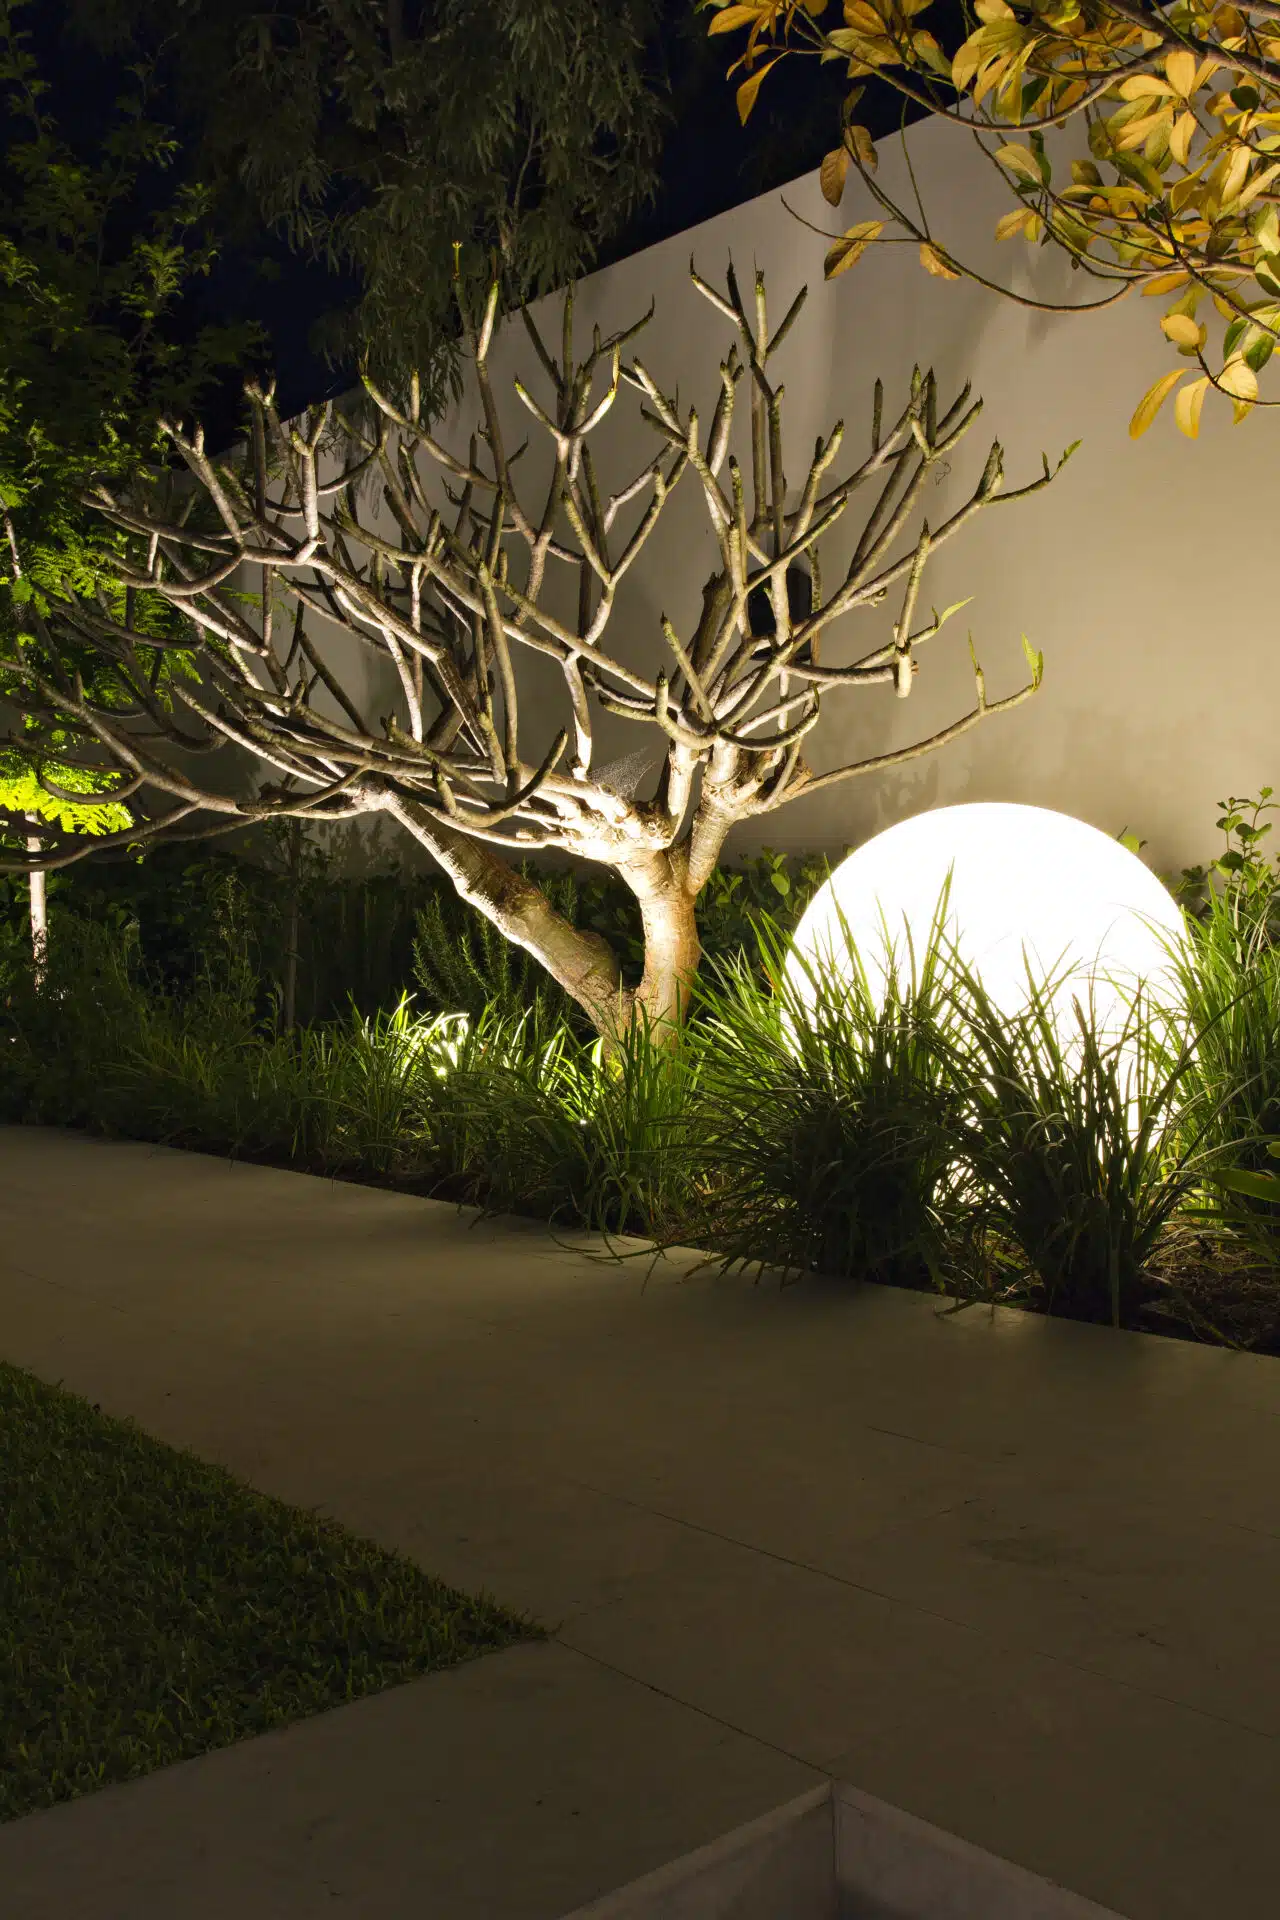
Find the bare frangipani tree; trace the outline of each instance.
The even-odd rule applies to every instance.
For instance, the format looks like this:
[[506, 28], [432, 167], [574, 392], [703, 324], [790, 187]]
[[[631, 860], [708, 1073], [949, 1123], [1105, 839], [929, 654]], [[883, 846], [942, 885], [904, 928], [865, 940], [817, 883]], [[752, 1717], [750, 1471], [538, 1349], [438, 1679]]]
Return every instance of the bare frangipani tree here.
[[[987, 505], [1036, 491], [1053, 477], [1050, 467], [1016, 493], [1002, 493], [1002, 448], [993, 444], [971, 495], [936, 528], [917, 521], [924, 487], [979, 416], [968, 386], [942, 409], [933, 374], [914, 373], [905, 406], [887, 423], [877, 382], [869, 451], [842, 469], [843, 424], [818, 441], [799, 489], [787, 486], [782, 397], [769, 365], [803, 308], [804, 290], [770, 333], [762, 278], [746, 302], [730, 267], [724, 294], [693, 274], [694, 285], [734, 333], [709, 423], [682, 407], [628, 351], [644, 320], [574, 356], [572, 297], [565, 297], [559, 359], [523, 315], [544, 398], [517, 380], [518, 398], [550, 445], [551, 479], [532, 502], [503, 427], [490, 366], [498, 296], [478, 321], [464, 318], [481, 418], [465, 455], [436, 438], [411, 392], [403, 408], [371, 386], [378, 427], [358, 441], [357, 465], [326, 478], [329, 407], [283, 424], [267, 391], [250, 390], [252, 437], [235, 458], [212, 459], [199, 432], [166, 425], [188, 472], [179, 508], [158, 488], [126, 498], [103, 491], [96, 504], [125, 538], [116, 594], [51, 606], [7, 674], [27, 714], [78, 736], [87, 761], [109, 760], [137, 819], [128, 842], [209, 832], [282, 815], [324, 820], [385, 813], [434, 856], [463, 897], [541, 962], [606, 1035], [641, 1011], [651, 1022], [676, 1018], [700, 957], [694, 906], [733, 825], [790, 801], [928, 753], [1035, 692], [1042, 661], [1027, 647], [1030, 679], [1013, 695], [990, 701], [975, 660], [973, 704], [939, 732], [819, 773], [803, 757], [826, 695], [913, 687], [918, 652], [949, 616], [917, 613], [927, 558]], [[680, 488], [685, 511], [708, 516], [719, 558], [695, 609], [656, 622], [653, 665], [640, 670], [621, 656], [613, 619], [623, 581], [644, 565], [655, 526]], [[549, 849], [614, 869], [638, 898], [646, 941], [643, 979], [629, 991], [609, 943], [560, 916], [520, 856]], [[613, 491], [599, 473], [592, 440], [626, 388], [634, 391], [655, 451]], [[334, 668], [333, 626], [394, 670], [395, 711], [376, 721]], [[564, 724], [548, 748], [530, 751], [523, 703], [533, 654], [551, 663], [562, 687]], [[230, 797], [193, 777], [187, 754], [231, 741], [261, 769], [253, 797]], [[650, 781], [599, 763], [601, 712], [648, 730]], [[831, 629], [891, 597], [890, 618], [851, 660], [831, 660]], [[820, 551], [859, 494], [868, 507], [847, 564], [827, 580]], [[749, 395], [749, 469], [731, 451], [742, 381]], [[36, 864], [66, 866], [86, 849], [51, 832]], [[196, 672], [156, 676], [157, 650], [181, 646]], [[79, 649], [111, 672], [77, 678], [57, 668]], [[140, 617], [157, 600], [182, 620]]]

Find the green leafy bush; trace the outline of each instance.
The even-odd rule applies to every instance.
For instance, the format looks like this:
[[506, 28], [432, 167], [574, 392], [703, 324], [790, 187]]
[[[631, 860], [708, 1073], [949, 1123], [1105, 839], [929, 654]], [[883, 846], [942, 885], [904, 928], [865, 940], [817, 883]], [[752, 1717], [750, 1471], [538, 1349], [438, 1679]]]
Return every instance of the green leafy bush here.
[[1188, 1114], [1187, 1085], [1195, 1054], [1191, 1039], [1170, 1042], [1166, 1021], [1142, 992], [1135, 994], [1119, 1027], [1103, 1023], [1086, 983], [1074, 1003], [1074, 1030], [1061, 1031], [1053, 994], [1071, 980], [1029, 981], [1026, 1007], [1012, 1017], [994, 1005], [974, 972], [954, 962], [953, 995], [964, 1021], [963, 1079], [957, 1086], [956, 1169], [968, 1207], [964, 1259], [957, 1272], [989, 1296], [1011, 1283], [1016, 1291], [1038, 1293], [1047, 1311], [1131, 1325], [1156, 1292], [1150, 1266], [1161, 1237], [1178, 1213], [1195, 1204], [1221, 1158]]
[[881, 1006], [856, 955], [847, 981], [828, 973], [783, 974], [784, 946], [777, 929], [761, 925], [758, 948], [769, 988], [762, 992], [754, 971], [740, 958], [722, 964], [700, 991], [701, 1016], [691, 1027], [687, 1044], [697, 1064], [699, 1153], [704, 1171], [706, 1235], [727, 1262], [919, 1283], [938, 1278], [955, 1224], [949, 1172], [956, 1115], [954, 1057], [959, 1043], [935, 938], [906, 971], [893, 967]]

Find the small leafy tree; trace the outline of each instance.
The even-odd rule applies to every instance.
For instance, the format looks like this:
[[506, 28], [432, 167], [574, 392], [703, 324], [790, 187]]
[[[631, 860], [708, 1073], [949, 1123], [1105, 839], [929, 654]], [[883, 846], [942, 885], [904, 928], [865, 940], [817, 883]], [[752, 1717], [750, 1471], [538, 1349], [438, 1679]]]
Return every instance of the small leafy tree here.
[[653, 191], [665, 113], [648, 46], [654, 26], [653, 0], [468, 0], [417, 6], [410, 0], [285, 0], [266, 10], [255, 0], [185, 0], [175, 36], [172, 0], [78, 0], [84, 32], [105, 47], [144, 45], [162, 50], [176, 106], [202, 172], [216, 188], [219, 222], [257, 245], [263, 226], [334, 275], [316, 344], [335, 368], [349, 372], [362, 357], [381, 383], [415, 370], [430, 401], [445, 393], [459, 362], [453, 275], [460, 269], [481, 305], [496, 266], [506, 306], [571, 282]]
[[[870, 76], [971, 138], [1008, 185], [1016, 203], [997, 225], [997, 237], [1057, 246], [1102, 287], [1096, 306], [1132, 290], [1168, 301], [1159, 325], [1184, 362], [1156, 380], [1135, 408], [1130, 431], [1140, 436], [1176, 388], [1175, 420], [1185, 435], [1197, 437], [1204, 399], [1211, 389], [1229, 398], [1237, 424], [1260, 404], [1258, 378], [1280, 338], [1280, 6], [1268, 0], [1047, 0], [964, 0], [960, 44], [949, 54], [920, 22], [931, 0], [845, 0], [842, 23], [829, 23], [827, 0], [699, 0], [713, 9], [710, 33], [746, 32], [737, 102], [744, 122], [767, 75], [780, 59], [798, 52], [845, 63], [851, 82], [840, 140], [822, 166], [822, 192], [836, 206], [851, 168], [863, 179], [883, 214], [834, 237], [827, 274], [845, 271], [873, 244], [892, 238], [917, 243], [923, 267], [940, 278], [985, 277], [950, 253], [923, 205], [904, 206], [876, 179], [877, 150], [856, 114]], [[1026, 305], [1052, 305], [1016, 294]]]
[[[38, 825], [50, 821], [66, 832], [81, 832], [93, 835], [124, 831], [131, 825], [131, 814], [121, 803], [94, 799], [98, 783], [93, 772], [71, 765], [60, 767], [54, 785], [42, 780], [29, 762], [13, 752], [0, 752], [0, 819], [23, 818], [30, 829], [25, 839], [28, 852], [38, 859], [44, 845]], [[43, 972], [48, 936], [47, 883], [44, 871], [37, 867], [29, 873], [29, 914], [33, 961], [38, 976]]]
[[[794, 489], [784, 467], [783, 395], [769, 364], [802, 312], [804, 289], [771, 327], [762, 278], [746, 302], [731, 269], [723, 292], [693, 274], [694, 285], [733, 334], [706, 426], [627, 352], [644, 321], [575, 352], [572, 294], [565, 298], [558, 358], [525, 310], [533, 372], [514, 394], [550, 447], [550, 478], [535, 494], [511, 445], [489, 366], [500, 293], [495, 284], [478, 318], [461, 302], [480, 423], [463, 451], [433, 433], [413, 383], [403, 408], [366, 377], [376, 430], [349, 418], [340, 439], [360, 456], [341, 472], [327, 452], [332, 406], [283, 423], [269, 389], [250, 387], [250, 442], [233, 456], [214, 458], [200, 433], [169, 419], [165, 431], [187, 469], [126, 490], [100, 485], [94, 501], [126, 545], [112, 584], [90, 603], [64, 596], [32, 614], [30, 650], [10, 664], [6, 689], [35, 725], [65, 728], [93, 763], [117, 768], [124, 795], [147, 816], [130, 832], [135, 842], [276, 819], [386, 815], [433, 855], [463, 897], [542, 964], [606, 1035], [633, 1020], [674, 1021], [700, 957], [694, 907], [734, 824], [933, 751], [1032, 694], [1043, 664], [1024, 640], [1032, 677], [1012, 695], [991, 700], [975, 658], [973, 703], [944, 727], [912, 743], [815, 772], [804, 751], [827, 696], [882, 688], [909, 697], [923, 649], [957, 609], [920, 614], [927, 559], [991, 504], [1038, 491], [1054, 470], [1004, 495], [1002, 448], [993, 443], [970, 495], [934, 527], [919, 517], [924, 490], [980, 416], [967, 385], [944, 407], [932, 374], [914, 374], [905, 403], [886, 419], [877, 384], [868, 452], [842, 464], [843, 423], [819, 440]], [[675, 502], [709, 520], [718, 558], [696, 607], [656, 622], [657, 660], [639, 664], [616, 610], [628, 577], [645, 564], [656, 525]], [[644, 977], [628, 989], [617, 952], [600, 933], [575, 927], [519, 859], [548, 849], [614, 870], [637, 897], [644, 931]], [[625, 391], [635, 394], [655, 451], [640, 468], [606, 480], [597, 435]], [[229, 742], [256, 764], [262, 784], [232, 796], [196, 779], [188, 753]], [[531, 738], [527, 698], [538, 663], [558, 676], [565, 720], [551, 740]], [[640, 752], [603, 764], [597, 735], [602, 712], [642, 730]], [[381, 672], [375, 696], [335, 669], [332, 628]], [[872, 617], [892, 593], [897, 610], [847, 658], [829, 652], [846, 622]], [[858, 495], [867, 507], [848, 560], [829, 573], [821, 558]], [[157, 693], [149, 664], [181, 643], [200, 676]], [[142, 622], [150, 603], [182, 616], [180, 643]], [[732, 447], [742, 381], [748, 386], [745, 471]], [[91, 684], [67, 672], [63, 663], [78, 649], [99, 663]], [[87, 851], [68, 837], [41, 864], [65, 867]], [[391, 703], [380, 723], [368, 711], [372, 697]]]
[[[144, 64], [129, 69], [103, 131], [66, 137], [49, 110], [48, 84], [18, 23], [23, 7], [0, 0], [0, 113], [5, 137], [0, 169], [0, 667], [21, 657], [30, 645], [30, 621], [69, 599], [102, 591], [123, 550], [120, 534], [82, 500], [91, 477], [126, 484], [131, 473], [168, 450], [155, 420], [159, 408], [192, 406], [244, 358], [253, 338], [248, 328], [182, 328], [182, 300], [215, 259], [206, 196], [198, 186], [169, 180], [176, 149], [172, 131], [150, 113], [152, 74]], [[39, 725], [30, 717], [0, 745], [0, 845], [17, 843], [37, 864], [48, 833], [121, 834], [131, 822], [110, 774], [87, 763], [64, 729]], [[31, 873], [31, 931], [38, 966], [48, 934], [44, 882], [38, 864]], [[61, 671], [92, 686], [99, 659], [75, 643], [67, 629]], [[155, 655], [153, 677], [168, 672], [165, 655]]]

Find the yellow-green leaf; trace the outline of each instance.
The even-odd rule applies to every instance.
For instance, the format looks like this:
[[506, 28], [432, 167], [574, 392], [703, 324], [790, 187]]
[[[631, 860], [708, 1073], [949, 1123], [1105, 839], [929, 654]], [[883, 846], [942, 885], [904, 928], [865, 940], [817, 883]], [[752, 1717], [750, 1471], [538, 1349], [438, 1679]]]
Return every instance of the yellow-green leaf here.
[[998, 149], [995, 156], [998, 161], [1009, 170], [1033, 182], [1038, 186], [1042, 184], [1042, 176], [1034, 157], [1028, 148], [1016, 143], [1009, 143]]
[[1040, 220], [1033, 208], [1018, 208], [1000, 218], [995, 229], [995, 238], [1002, 241], [1022, 234], [1033, 240], [1039, 237]]
[[847, 137], [851, 144], [853, 155], [861, 167], [867, 172], [875, 172], [878, 165], [878, 154], [869, 130], [865, 126], [854, 124], [847, 129]]
[[1175, 92], [1184, 99], [1190, 97], [1196, 86], [1197, 63], [1194, 56], [1190, 51], [1180, 48], [1169, 55], [1165, 63], [1165, 71], [1170, 84]]
[[1116, 137], [1115, 144], [1118, 153], [1134, 153], [1140, 147], [1144, 147], [1155, 133], [1164, 132], [1167, 136], [1169, 129], [1169, 111], [1162, 108], [1151, 114], [1128, 124], [1122, 133]]
[[886, 24], [883, 16], [877, 6], [870, 4], [868, 0], [845, 0], [843, 11], [846, 25], [856, 35], [873, 39], [883, 37], [886, 31]]
[[829, 249], [824, 262], [824, 274], [828, 280], [852, 267], [862, 255], [867, 245], [879, 236], [885, 223], [876, 219], [858, 223], [852, 227]]
[[745, 124], [754, 106], [761, 86], [765, 77], [782, 56], [777, 55], [767, 61], [739, 85], [736, 94], [737, 108], [741, 124]]
[[1236, 207], [1238, 213], [1248, 206], [1263, 192], [1270, 187], [1280, 171], [1280, 163], [1274, 163], [1255, 174], [1238, 196]]
[[1182, 351], [1195, 352], [1202, 346], [1206, 337], [1206, 329], [1185, 313], [1171, 312], [1162, 317], [1161, 327], [1166, 336]]
[[1252, 160], [1252, 151], [1246, 144], [1236, 148], [1223, 170], [1218, 190], [1221, 207], [1225, 209], [1236, 197], [1244, 187]]
[[1152, 424], [1165, 400], [1173, 389], [1184, 377], [1185, 369], [1176, 369], [1158, 379], [1148, 390], [1139, 403], [1132, 417], [1129, 429], [1130, 437], [1135, 439], [1142, 436]]
[[912, 35], [912, 50], [917, 59], [921, 60], [929, 69], [944, 79], [950, 80], [952, 76], [952, 67], [950, 59], [932, 35], [926, 31], [918, 31]]
[[725, 7], [714, 13], [708, 28], [708, 35], [714, 35], [729, 32], [753, 23], [758, 19], [763, 9], [755, 6], [743, 4], [734, 4]]
[[1274, 203], [1270, 203], [1251, 217], [1251, 229], [1263, 253], [1267, 255], [1280, 255], [1280, 216]]
[[1180, 389], [1175, 400], [1175, 420], [1179, 430], [1187, 437], [1195, 440], [1198, 436], [1200, 420], [1204, 399], [1210, 385], [1209, 376], [1203, 376]]
[[1126, 101], [1132, 102], [1151, 97], [1170, 98], [1176, 90], [1166, 82], [1154, 75], [1144, 73], [1132, 77], [1124, 81], [1118, 88], [1119, 95]]
[[1218, 379], [1218, 387], [1232, 397], [1234, 421], [1237, 425], [1247, 416], [1257, 398], [1258, 388], [1257, 376], [1240, 355], [1235, 355], [1228, 361]]
[[1169, 153], [1180, 166], [1185, 166], [1188, 162], [1191, 142], [1197, 129], [1197, 121], [1194, 113], [1187, 111], [1178, 116], [1169, 135]]
[[919, 255], [921, 265], [933, 276], [952, 281], [958, 280], [962, 277], [959, 271], [934, 244], [926, 241], [920, 244]]
[[824, 155], [819, 172], [820, 187], [824, 198], [832, 207], [838, 205], [842, 197], [850, 161], [849, 150], [842, 145]]
[[1142, 288], [1143, 297], [1157, 296], [1180, 289], [1188, 285], [1190, 278], [1189, 273], [1183, 269], [1168, 273], [1160, 274]]

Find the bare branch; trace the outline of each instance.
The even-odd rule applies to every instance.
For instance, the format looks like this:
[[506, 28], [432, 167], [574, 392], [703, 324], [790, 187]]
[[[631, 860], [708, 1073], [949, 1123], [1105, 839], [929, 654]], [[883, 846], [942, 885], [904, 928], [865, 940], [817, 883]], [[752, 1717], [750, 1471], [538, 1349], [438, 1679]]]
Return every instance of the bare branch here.
[[[670, 1012], [677, 967], [697, 964], [693, 902], [731, 826], [792, 798], [932, 752], [1035, 689], [990, 703], [979, 671], [973, 708], [917, 743], [814, 776], [801, 755], [829, 694], [893, 686], [906, 698], [920, 668], [917, 653], [956, 609], [923, 621], [916, 612], [931, 554], [991, 503], [1036, 492], [1052, 470], [1005, 494], [998, 442], [966, 500], [935, 528], [919, 519], [924, 485], [979, 417], [967, 386], [942, 407], [932, 373], [917, 373], [899, 414], [887, 424], [877, 386], [869, 451], [845, 467], [843, 423], [815, 441], [797, 498], [786, 483], [785, 390], [766, 369], [805, 311], [802, 290], [771, 334], [762, 277], [748, 307], [730, 266], [722, 291], [691, 270], [693, 288], [735, 336], [717, 359], [717, 396], [708, 424], [623, 350], [649, 316], [575, 354], [572, 296], [563, 305], [558, 359], [526, 311], [522, 324], [551, 395], [535, 396], [519, 378], [500, 400], [489, 364], [499, 316], [496, 290], [477, 323], [463, 316], [480, 416], [472, 434], [423, 422], [419, 388], [400, 406], [366, 379], [377, 429], [352, 431], [359, 455], [334, 473], [327, 406], [282, 425], [270, 389], [252, 389], [248, 444], [214, 462], [198, 429], [166, 428], [190, 475], [178, 500], [153, 487], [93, 502], [122, 538], [116, 590], [54, 606], [35, 656], [0, 666], [4, 687], [42, 728], [62, 730], [140, 812], [135, 841], [276, 818], [343, 818], [385, 812], [428, 848], [492, 923], [536, 952], [603, 1028], [629, 1003], [615, 958], [553, 913], [540, 889], [507, 866], [500, 851], [542, 848], [611, 866], [637, 894], [649, 944], [642, 1004]], [[615, 619], [620, 582], [642, 563], [688, 469], [699, 486], [680, 495], [714, 534], [716, 560], [697, 607], [662, 615], [657, 640], [670, 667], [644, 671]], [[643, 726], [654, 745], [651, 799], [592, 770], [599, 716]], [[523, 413], [552, 453], [546, 493], [534, 508], [518, 497], [506, 427]], [[193, 780], [185, 754], [231, 744], [267, 779], [231, 797]], [[609, 434], [625, 393], [655, 440], [651, 459], [611, 475]], [[865, 487], [868, 507], [834, 591], [824, 598], [819, 550]], [[533, 654], [553, 661], [563, 710], [547, 736], [540, 709], [520, 714]], [[742, 378], [750, 385], [750, 482], [730, 449]], [[102, 666], [89, 689], [61, 668], [70, 641]], [[902, 596], [889, 632], [865, 633], [858, 620], [893, 592]], [[576, 613], [547, 584], [553, 560], [576, 569]], [[54, 829], [40, 862], [70, 864], [87, 851]], [[341, 671], [334, 630], [361, 661], [358, 681]], [[833, 643], [849, 629], [855, 645], [833, 660]], [[183, 666], [159, 680], [143, 660]], [[391, 703], [375, 724], [373, 698]]]

